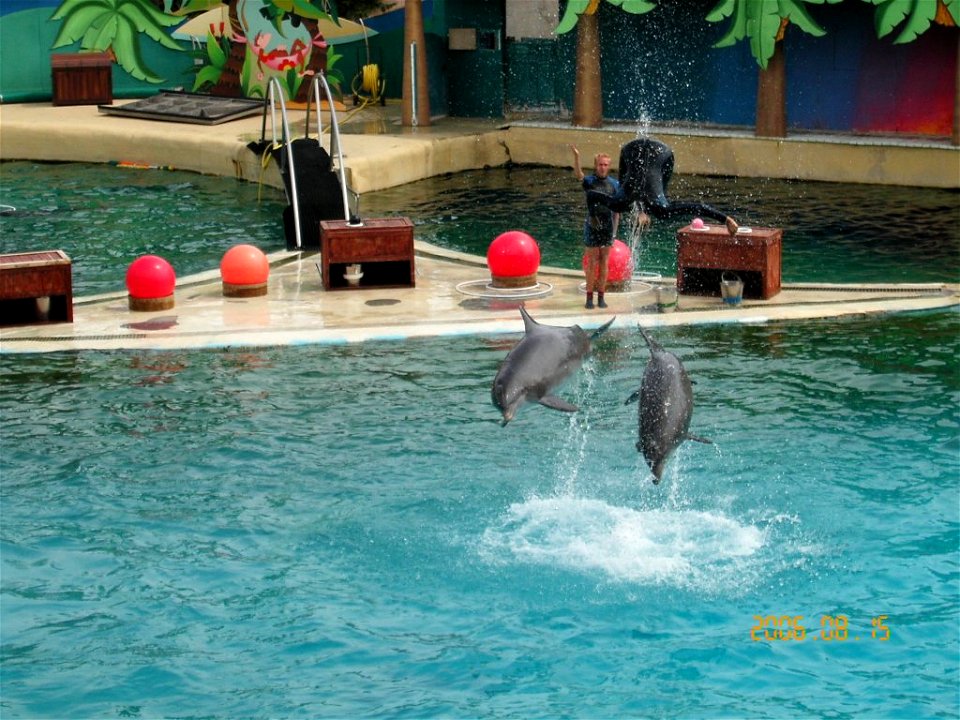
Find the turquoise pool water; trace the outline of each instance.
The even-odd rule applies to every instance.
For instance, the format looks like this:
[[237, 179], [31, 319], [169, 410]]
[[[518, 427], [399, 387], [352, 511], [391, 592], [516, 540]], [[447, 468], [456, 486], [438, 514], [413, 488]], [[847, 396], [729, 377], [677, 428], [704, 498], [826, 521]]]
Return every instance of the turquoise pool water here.
[[[671, 198], [701, 200], [733, 214], [742, 225], [783, 228], [783, 280], [789, 282], [960, 282], [960, 192], [946, 190], [726, 177], [676, 176], [670, 185]], [[446, 247], [484, 256], [491, 241], [504, 230], [521, 228], [537, 238], [544, 264], [580, 269], [583, 250], [581, 240], [585, 204], [582, 191], [571, 171], [558, 168], [522, 167], [465, 172], [425, 180], [362, 197], [361, 213], [370, 216], [402, 213], [414, 219], [418, 238]], [[690, 221], [690, 217], [674, 221], [656, 222], [639, 240], [636, 263], [638, 269], [673, 276], [676, 272], [675, 231]]]
[[[61, 247], [73, 260], [75, 295], [123, 291], [126, 267], [141, 254], [156, 253], [171, 261], [179, 277], [217, 267], [225, 251], [241, 241], [271, 252], [285, 247], [281, 216], [285, 202], [281, 190], [180, 171], [121, 169], [105, 165], [13, 163], [0, 164], [0, 202], [19, 208], [15, 215], [0, 218], [0, 253]], [[842, 282], [960, 282], [960, 225], [956, 222], [960, 193], [943, 190], [734, 178], [676, 176], [670, 192], [675, 198], [699, 198], [733, 212], [743, 224], [784, 228], [782, 273], [785, 281]], [[559, 168], [520, 167], [465, 172], [423, 181], [362, 196], [360, 211], [366, 217], [406, 215], [416, 224], [416, 238], [484, 257], [491, 240], [506, 229], [524, 229], [538, 239], [543, 264], [580, 269], [584, 199], [570, 171]], [[672, 276], [676, 268], [675, 231], [690, 219], [657, 223], [638, 240], [637, 269]]]
[[104, 164], [7, 162], [0, 164], [0, 203], [17, 208], [12, 215], [0, 216], [0, 253], [62, 248], [72, 260], [74, 296], [125, 291], [125, 273], [130, 263], [143, 254], [158, 254], [172, 264], [178, 277], [217, 268], [224, 253], [236, 244], [249, 243], [268, 251], [284, 249], [282, 212], [285, 202], [282, 191], [246, 182], [173, 170], [119, 168]]
[[[659, 329], [655, 336], [683, 359], [696, 384], [693, 432], [713, 438], [715, 447], [688, 442], [671, 462], [662, 484], [654, 487], [636, 449], [636, 406], [622, 404], [637, 385], [648, 355], [638, 333], [610, 332], [562, 393], [583, 408], [573, 416], [528, 406], [504, 429], [490, 401], [490, 383], [515, 337], [481, 337], [236, 351], [50, 354], [29, 359], [0, 355], [2, 442], [0, 458], [0, 647], [3, 718], [200, 718], [355, 717], [954, 718], [958, 708], [960, 493], [960, 316], [954, 310], [824, 322]], [[805, 629], [803, 639], [764, 639], [756, 616], [786, 616]]]

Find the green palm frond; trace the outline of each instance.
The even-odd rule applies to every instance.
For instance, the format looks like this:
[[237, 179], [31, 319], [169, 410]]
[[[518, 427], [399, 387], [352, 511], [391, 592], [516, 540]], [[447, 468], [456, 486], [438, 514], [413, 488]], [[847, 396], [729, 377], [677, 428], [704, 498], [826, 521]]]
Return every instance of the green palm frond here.
[[323, 19], [330, 18], [334, 23], [338, 20], [334, 4], [325, 0], [274, 0], [265, 3], [261, 11], [265, 18], [269, 20], [278, 34], [283, 34], [283, 23], [289, 14], [293, 14], [308, 19]]
[[[899, 25], [904, 23], [894, 43], [899, 44], [908, 43], [914, 40], [928, 29], [936, 15], [938, 3], [934, 0], [865, 0], [876, 6], [874, 21], [877, 37], [882, 38], [889, 34]], [[945, 5], [956, 23], [960, 14], [960, 1], [954, 0]]]
[[160, 83], [165, 80], [151, 71], [144, 63], [140, 46], [141, 36], [145, 35], [169, 49], [180, 51], [185, 50], [168, 35], [166, 29], [182, 22], [182, 18], [160, 12], [149, 0], [64, 0], [50, 19], [63, 21], [52, 47], [57, 48], [79, 41], [82, 50], [104, 51], [111, 50], [120, 66], [135, 78], [153, 83]]
[[[575, 27], [581, 15], [586, 11], [590, 4], [590, 0], [569, 0], [562, 18], [554, 32], [558, 35], [565, 34]], [[626, 12], [633, 14], [643, 14], [656, 8], [656, 3], [651, 0], [605, 0], [610, 4], [617, 7]]]
[[583, 14], [589, 5], [590, 0], [569, 0], [566, 7], [563, 18], [555, 31], [556, 35], [565, 34], [574, 28], [579, 18], [579, 16]]
[[219, 82], [228, 62], [230, 50], [230, 41], [226, 35], [218, 38], [208, 31], [206, 41], [206, 47], [204, 53], [209, 62], [195, 70], [196, 76], [192, 90], [195, 92], [207, 86], [215, 85]]
[[952, 19], [955, 26], [960, 26], [960, 0], [944, 0], [944, 4], [948, 12]]
[[836, 3], [841, 0], [721, 0], [705, 17], [708, 22], [717, 23], [729, 18], [730, 22], [723, 36], [715, 43], [713, 47], [728, 47], [744, 39], [749, 39], [752, 54], [760, 66], [765, 69], [774, 52], [783, 20], [788, 20], [802, 30], [814, 36], [823, 36], [825, 32], [809, 13], [806, 4]]
[[656, 8], [656, 4], [648, 0], [606, 0], [611, 4], [620, 8], [624, 11], [633, 14], [643, 14]]

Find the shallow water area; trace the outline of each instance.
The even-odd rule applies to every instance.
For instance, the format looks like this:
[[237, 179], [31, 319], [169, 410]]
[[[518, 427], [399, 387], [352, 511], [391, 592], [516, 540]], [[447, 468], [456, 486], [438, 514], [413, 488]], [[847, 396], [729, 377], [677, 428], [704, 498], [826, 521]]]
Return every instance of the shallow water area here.
[[[157, 254], [170, 261], [179, 277], [217, 268], [224, 253], [236, 243], [250, 243], [267, 252], [285, 248], [282, 215], [285, 200], [282, 191], [267, 186], [173, 170], [126, 168], [95, 164], [6, 162], [0, 165], [0, 203], [17, 208], [13, 214], [0, 215], [0, 253], [62, 248], [73, 260], [74, 296], [123, 291], [126, 267], [141, 254]], [[743, 225], [778, 227], [784, 230], [782, 268], [783, 282], [960, 282], [960, 225], [956, 224], [958, 192], [945, 190], [681, 175], [673, 179], [670, 195], [677, 199], [698, 199], [733, 213]], [[542, 265], [579, 269], [582, 265], [583, 192], [568, 169], [523, 166], [463, 172], [429, 179], [361, 196], [360, 217], [408, 216], [415, 224], [415, 237], [443, 247], [484, 257], [493, 238], [509, 229], [524, 229], [538, 241]], [[631, 238], [628, 218], [623, 219], [621, 237], [633, 247], [636, 271], [670, 278], [676, 274], [676, 230], [690, 220], [654, 222], [652, 228]]]
[[130, 263], [143, 254], [157, 254], [169, 262], [179, 277], [218, 268], [222, 255], [234, 245], [247, 242], [267, 252], [285, 247], [281, 212], [285, 204], [282, 192], [268, 186], [177, 170], [132, 167], [122, 168], [107, 164], [7, 162], [0, 164], [0, 202], [15, 210], [0, 216], [0, 253], [61, 249], [72, 259], [74, 296], [123, 291], [125, 287], [125, 273]]
[[[783, 229], [783, 282], [957, 282], [960, 278], [960, 226], [957, 222], [958, 192], [947, 190], [745, 178], [677, 175], [669, 186], [671, 199], [703, 201], [734, 216], [742, 226], [771, 227]], [[522, 166], [465, 172], [428, 179], [362, 197], [361, 210], [367, 216], [400, 212], [414, 219], [418, 239], [484, 257], [491, 241], [505, 230], [520, 229], [530, 233], [539, 243], [543, 265], [580, 269], [583, 250], [581, 237], [586, 206], [581, 188], [569, 169]], [[635, 241], [634, 268], [668, 277], [676, 275], [676, 230], [690, 222], [691, 217], [669, 221], [657, 221]], [[620, 237], [631, 246], [629, 216], [622, 219]]]
[[[529, 405], [505, 428], [490, 401], [491, 378], [516, 338], [483, 336], [353, 345], [187, 352], [55, 353], [30, 359], [0, 356], [3, 452], [0, 456], [3, 717], [12, 717], [679, 717], [953, 717], [957, 700], [958, 548], [960, 544], [960, 316], [954, 310], [820, 322], [658, 329], [656, 339], [682, 359], [696, 384], [692, 430], [716, 443], [681, 445], [657, 487], [636, 450], [637, 409], [623, 401], [637, 387], [648, 353], [638, 333], [611, 330], [560, 394], [582, 408], [572, 416]], [[757, 618], [786, 616], [807, 630], [803, 638], [778, 639]]]

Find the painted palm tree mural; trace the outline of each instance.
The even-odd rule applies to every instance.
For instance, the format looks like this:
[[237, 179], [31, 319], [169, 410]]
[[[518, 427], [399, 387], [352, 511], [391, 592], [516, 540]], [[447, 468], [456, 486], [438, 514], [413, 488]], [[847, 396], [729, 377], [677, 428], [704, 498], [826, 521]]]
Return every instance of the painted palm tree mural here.
[[[558, 35], [571, 31], [575, 26], [578, 28], [573, 117], [573, 125], [584, 127], [599, 127], [602, 122], [602, 84], [600, 66], [601, 56], [597, 12], [601, 0], [569, 0], [562, 18], [555, 31]], [[610, 4], [632, 14], [642, 14], [654, 9], [656, 5], [648, 0], [605, 0]]]
[[109, 52], [123, 69], [137, 79], [156, 84], [169, 81], [149, 68], [143, 59], [142, 44], [148, 39], [176, 52], [191, 52], [191, 48], [176, 41], [170, 36], [171, 29], [182, 25], [191, 17], [225, 4], [229, 9], [229, 28], [209, 29], [192, 89], [222, 94], [262, 97], [271, 77], [277, 77], [289, 98], [300, 98], [307, 86], [304, 80], [332, 65], [336, 58], [332, 53], [328, 59], [328, 46], [316, 27], [319, 19], [337, 20], [336, 8], [331, 0], [233, 0], [223, 3], [218, 0], [195, 0], [184, 2], [162, 0], [63, 0], [50, 20], [63, 22], [52, 47], [57, 48], [79, 42], [81, 50]]
[[[757, 109], [757, 135], [786, 135], [786, 68], [782, 41], [788, 27], [792, 25], [815, 37], [823, 36], [826, 32], [814, 18], [809, 6], [840, 3], [844, 0], [719, 0], [705, 18], [712, 23], [727, 23], [725, 32], [713, 47], [727, 47], [742, 41], [749, 42], [751, 53], [759, 66]], [[562, 18], [555, 31], [559, 35], [578, 28], [573, 125], [599, 127], [602, 115], [599, 32], [596, 15], [601, 0], [569, 0]], [[874, 20], [876, 36], [882, 39], [897, 30], [895, 44], [910, 43], [935, 23], [948, 26], [960, 25], [960, 0], [855, 0], [875, 6]], [[634, 14], [650, 12], [658, 7], [650, 0], [605, 0], [611, 4]]]
[[206, 64], [199, 68], [193, 89], [228, 95], [243, 95], [247, 97], [263, 97], [271, 78], [277, 78], [289, 99], [302, 99], [308, 84], [305, 80], [333, 65], [334, 55], [328, 56], [328, 46], [317, 26], [320, 19], [336, 20], [336, 8], [326, 0], [229, 0], [229, 28], [221, 32], [208, 32], [206, 40]]
[[124, 70], [137, 79], [152, 83], [160, 83], [165, 80], [149, 69], [143, 59], [141, 49], [141, 36], [144, 35], [171, 50], [180, 51], [185, 49], [170, 37], [167, 29], [180, 23], [183, 19], [163, 12], [146, 0], [64, 0], [52, 16], [53, 21], [61, 20], [62, 24], [53, 44], [54, 49], [80, 41], [80, 50], [110, 52], [116, 61]]
[[[721, 0], [705, 18], [710, 22], [729, 21], [726, 33], [713, 47], [726, 47], [745, 39], [750, 43], [751, 52], [761, 69], [759, 74], [756, 114], [756, 134], [761, 136], [786, 137], [786, 63], [782, 41], [788, 26], [792, 25], [815, 37], [823, 36], [826, 32], [813, 18], [807, 6], [836, 3], [842, 0]], [[882, 38], [901, 25], [895, 44], [911, 42], [928, 29], [935, 19], [944, 24], [955, 24], [960, 14], [960, 0], [862, 0], [876, 6], [875, 27], [877, 36]]]

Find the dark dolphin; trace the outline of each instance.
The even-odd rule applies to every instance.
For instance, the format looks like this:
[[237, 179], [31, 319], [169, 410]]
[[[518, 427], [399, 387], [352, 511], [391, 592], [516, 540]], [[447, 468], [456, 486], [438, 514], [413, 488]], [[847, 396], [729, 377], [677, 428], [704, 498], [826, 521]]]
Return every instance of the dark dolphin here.
[[634, 203], [639, 203], [645, 212], [658, 219], [667, 219], [686, 215], [707, 217], [724, 223], [728, 216], [720, 210], [700, 202], [674, 201], [668, 200], [667, 189], [674, 170], [674, 155], [670, 147], [659, 141], [647, 137], [628, 142], [621, 149], [618, 168], [620, 191], [615, 197], [598, 193], [588, 196], [588, 202], [607, 204], [614, 212], [628, 212]]
[[647, 343], [651, 356], [645, 368], [640, 389], [628, 398], [625, 404], [635, 401], [639, 398], [639, 439], [636, 450], [642, 452], [654, 476], [654, 484], [659, 483], [667, 460], [676, 448], [686, 439], [707, 443], [712, 441], [689, 434], [688, 430], [693, 410], [693, 398], [691, 382], [680, 360], [661, 346], [640, 326], [640, 331]]
[[512, 420], [519, 408], [526, 402], [537, 402], [547, 407], [566, 412], [575, 412], [579, 408], [550, 393], [578, 369], [591, 350], [591, 342], [610, 326], [615, 318], [611, 319], [589, 336], [580, 326], [562, 327], [543, 325], [536, 322], [521, 305], [520, 310], [525, 326], [525, 336], [508, 354], [501, 365], [494, 380], [491, 392], [493, 403], [503, 414], [503, 426]]

